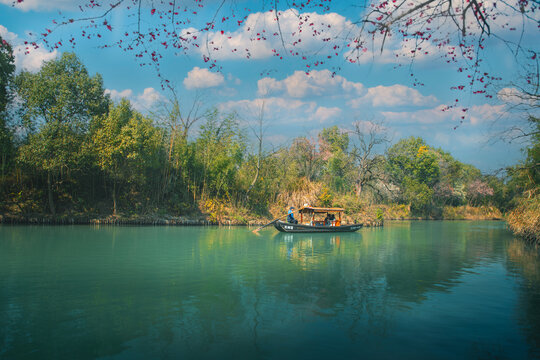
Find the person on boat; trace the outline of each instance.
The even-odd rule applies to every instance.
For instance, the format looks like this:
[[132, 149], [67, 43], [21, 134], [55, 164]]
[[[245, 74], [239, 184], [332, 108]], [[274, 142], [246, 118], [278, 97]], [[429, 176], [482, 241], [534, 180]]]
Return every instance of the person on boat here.
[[326, 226], [330, 226], [331, 224], [331, 216], [328, 212], [324, 220], [325, 227]]
[[294, 224], [298, 224], [298, 222], [294, 217], [294, 207], [290, 207], [290, 209], [288, 211], [287, 222], [290, 223]]

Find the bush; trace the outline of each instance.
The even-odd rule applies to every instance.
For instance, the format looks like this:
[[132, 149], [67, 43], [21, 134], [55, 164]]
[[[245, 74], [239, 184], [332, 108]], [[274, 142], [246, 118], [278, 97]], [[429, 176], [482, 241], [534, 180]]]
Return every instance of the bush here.
[[507, 221], [510, 228], [516, 235], [523, 237], [533, 242], [540, 243], [540, 196], [536, 196], [529, 199], [525, 198], [521, 200], [516, 208], [508, 214]]

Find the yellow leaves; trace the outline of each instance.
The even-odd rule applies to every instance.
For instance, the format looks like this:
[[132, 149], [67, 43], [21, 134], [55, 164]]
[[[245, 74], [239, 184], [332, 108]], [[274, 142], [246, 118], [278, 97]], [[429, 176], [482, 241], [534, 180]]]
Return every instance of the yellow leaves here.
[[425, 145], [419, 147], [416, 157], [422, 157], [424, 155], [428, 152], [429, 152], [429, 147]]

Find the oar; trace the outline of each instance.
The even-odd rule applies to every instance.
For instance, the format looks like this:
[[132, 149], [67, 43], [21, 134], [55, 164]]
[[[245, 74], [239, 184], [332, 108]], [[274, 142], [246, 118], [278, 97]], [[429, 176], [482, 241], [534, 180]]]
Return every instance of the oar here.
[[[275, 219], [270, 222], [269, 223], [262, 226], [252, 231], [253, 233], [257, 233], [260, 230], [270, 225], [283, 218], [288, 216], [290, 214], [287, 214], [283, 216]], [[293, 211], [294, 214], [297, 211]]]

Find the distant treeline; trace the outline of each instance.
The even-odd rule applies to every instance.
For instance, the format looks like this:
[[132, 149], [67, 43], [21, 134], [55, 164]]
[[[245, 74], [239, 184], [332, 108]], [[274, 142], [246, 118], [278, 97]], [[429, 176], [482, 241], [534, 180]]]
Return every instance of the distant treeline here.
[[249, 126], [241, 125], [236, 113], [221, 113], [215, 109], [209, 109], [199, 115], [183, 110], [174, 96], [158, 114], [144, 115], [134, 109], [127, 99], [114, 104], [105, 92], [100, 74], [91, 76], [75, 54], [64, 53], [60, 58], [46, 62], [38, 73], [21, 72], [16, 75], [11, 48], [5, 42], [0, 51], [1, 80], [0, 93], [0, 148], [1, 152], [0, 213], [13, 215], [46, 214], [54, 215], [83, 214], [96, 216], [146, 214], [171, 214], [176, 216], [210, 211], [220, 204], [267, 216], [272, 206], [300, 205], [308, 201], [317, 205], [406, 204], [414, 214], [435, 214], [444, 206], [493, 205], [506, 212], [516, 206], [524, 191], [535, 195], [538, 182], [538, 137], [525, 162], [509, 170], [506, 178], [483, 174], [473, 166], [461, 163], [444, 151], [426, 144], [423, 139], [414, 137], [403, 139], [388, 148], [384, 127], [370, 122], [357, 123], [348, 131], [334, 127], [323, 129], [316, 138], [297, 137], [289, 146], [267, 151], [262, 115]]

